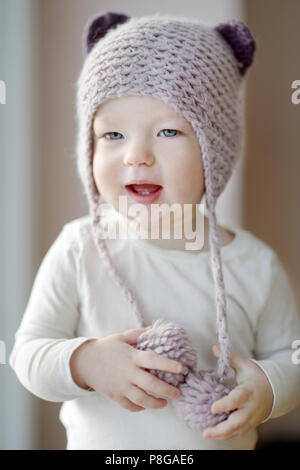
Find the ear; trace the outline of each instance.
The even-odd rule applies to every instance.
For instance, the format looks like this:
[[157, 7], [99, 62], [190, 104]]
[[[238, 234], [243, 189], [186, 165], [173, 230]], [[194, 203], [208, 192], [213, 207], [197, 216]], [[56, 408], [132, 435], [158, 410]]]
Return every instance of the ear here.
[[222, 36], [225, 41], [229, 44], [232, 49], [235, 56], [239, 64], [239, 68], [241, 75], [244, 75], [246, 71], [251, 64], [253, 60], [254, 54], [256, 47], [256, 43], [248, 27], [241, 21], [236, 19], [233, 19], [226, 22], [223, 22], [216, 25], [215, 28]]
[[84, 53], [88, 54], [93, 47], [96, 42], [101, 38], [105, 36], [108, 31], [114, 28], [118, 25], [126, 22], [129, 18], [127, 15], [119, 13], [107, 12], [101, 12], [89, 19], [84, 29], [82, 40]]

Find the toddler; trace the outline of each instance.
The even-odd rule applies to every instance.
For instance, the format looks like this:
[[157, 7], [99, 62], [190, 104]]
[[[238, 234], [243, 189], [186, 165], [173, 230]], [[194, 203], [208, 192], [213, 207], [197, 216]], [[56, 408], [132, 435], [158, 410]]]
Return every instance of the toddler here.
[[[300, 371], [292, 359], [292, 342], [300, 337], [300, 322], [293, 294], [285, 271], [273, 249], [248, 231], [217, 225], [215, 206], [230, 177], [243, 146], [243, 91], [246, 72], [253, 60], [256, 42], [242, 21], [232, 20], [213, 27], [201, 24], [198, 20], [159, 14], [138, 18], [110, 12], [100, 13], [88, 22], [84, 35], [86, 58], [79, 78], [77, 101], [79, 128], [77, 151], [78, 170], [89, 205], [89, 214], [66, 224], [42, 261], [10, 356], [10, 363], [22, 384], [41, 399], [63, 403], [59, 416], [67, 431], [67, 449], [254, 449], [257, 441], [257, 425], [287, 413], [300, 404]], [[185, 366], [178, 355], [159, 354], [160, 348], [145, 350], [138, 347], [141, 336], [149, 333], [157, 319], [183, 327], [196, 352], [198, 369], [204, 371], [217, 370], [218, 381], [229, 387], [223, 397], [208, 391], [211, 415], [227, 417], [216, 424], [197, 428], [189, 427], [175, 411], [173, 404], [181, 399], [184, 388], [165, 378], [185, 373]], [[187, 204], [192, 207], [191, 215], [174, 216], [171, 228], [180, 228], [189, 220], [192, 226], [180, 237], [139, 237], [133, 209], [137, 203], [149, 217], [141, 226], [148, 235], [155, 222], [151, 209], [155, 205], [174, 205], [184, 208]], [[202, 245], [189, 250], [185, 248], [192, 235], [202, 232]], [[114, 236], [110, 230], [115, 223], [128, 230], [126, 237]], [[199, 220], [199, 205], [204, 196], [207, 210]], [[126, 210], [120, 206], [121, 195], [128, 204]], [[166, 218], [160, 214], [159, 224]]]

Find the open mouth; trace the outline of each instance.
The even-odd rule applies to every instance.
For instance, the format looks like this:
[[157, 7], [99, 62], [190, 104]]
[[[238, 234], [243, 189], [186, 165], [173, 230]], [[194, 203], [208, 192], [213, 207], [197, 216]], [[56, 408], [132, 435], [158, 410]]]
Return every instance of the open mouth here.
[[163, 188], [159, 185], [151, 184], [132, 184], [125, 187], [130, 189], [133, 191], [138, 194], [147, 195], [152, 194], [156, 192], [161, 188]]
[[162, 186], [154, 184], [131, 184], [125, 186], [129, 194], [135, 202], [140, 202], [145, 204], [150, 203], [152, 203], [159, 198], [160, 195], [163, 188]]

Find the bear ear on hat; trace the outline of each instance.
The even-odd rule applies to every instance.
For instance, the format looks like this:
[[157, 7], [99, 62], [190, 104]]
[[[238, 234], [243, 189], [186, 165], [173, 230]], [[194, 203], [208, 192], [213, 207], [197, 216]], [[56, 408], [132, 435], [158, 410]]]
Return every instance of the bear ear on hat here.
[[238, 62], [241, 75], [244, 75], [246, 71], [253, 62], [254, 53], [256, 48], [256, 43], [249, 29], [242, 21], [236, 19], [232, 19], [225, 22], [220, 23], [215, 26], [215, 29], [221, 34], [223, 38], [230, 46], [233, 51], [234, 55]]
[[101, 12], [89, 19], [85, 27], [82, 39], [84, 53], [88, 54], [93, 47], [96, 42], [101, 38], [105, 36], [108, 31], [114, 28], [118, 25], [126, 22], [130, 17], [122, 13], [106, 12]]

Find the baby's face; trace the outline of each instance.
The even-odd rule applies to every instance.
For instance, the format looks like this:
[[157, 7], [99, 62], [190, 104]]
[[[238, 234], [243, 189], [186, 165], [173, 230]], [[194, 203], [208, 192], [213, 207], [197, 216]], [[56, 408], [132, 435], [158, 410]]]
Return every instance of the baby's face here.
[[[119, 206], [119, 196], [127, 196], [127, 204], [128, 208], [137, 201], [128, 185], [134, 181], [145, 180], [162, 187], [158, 197], [154, 203], [159, 204], [166, 203], [170, 205], [174, 203], [185, 204], [200, 203], [204, 190], [204, 178], [200, 145], [191, 124], [171, 107], [160, 100], [149, 96], [127, 96], [109, 100], [99, 106], [93, 122], [94, 138], [93, 173], [94, 179], [99, 192], [107, 203], [112, 205], [117, 211]], [[142, 202], [150, 207], [150, 203]]]

